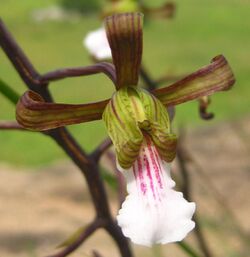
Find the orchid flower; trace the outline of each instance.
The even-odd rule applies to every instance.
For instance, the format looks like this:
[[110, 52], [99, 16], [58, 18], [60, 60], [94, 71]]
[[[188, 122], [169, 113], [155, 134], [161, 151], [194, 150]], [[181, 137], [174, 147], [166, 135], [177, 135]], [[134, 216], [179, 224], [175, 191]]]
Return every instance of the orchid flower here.
[[169, 86], [149, 92], [137, 86], [142, 54], [142, 37], [143, 15], [139, 13], [125, 13], [107, 17], [104, 24], [112, 55], [114, 65], [107, 63], [98, 63], [92, 66], [51, 72], [41, 77], [43, 81], [60, 79], [65, 77], [87, 75], [103, 72], [111, 78], [117, 88], [111, 99], [94, 103], [73, 105], [69, 104], [58, 104], [45, 102], [36, 92], [28, 91], [22, 96], [17, 105], [17, 120], [23, 126], [32, 130], [41, 131], [77, 123], [103, 119], [115, 148], [118, 169], [123, 173], [126, 179], [128, 195], [118, 213], [117, 220], [125, 236], [129, 238], [135, 243], [147, 246], [157, 243], [163, 244], [182, 240], [195, 226], [192, 219], [195, 209], [195, 204], [186, 201], [181, 193], [174, 190], [175, 183], [170, 176], [170, 164], [175, 157], [176, 152], [177, 138], [171, 131], [170, 121], [166, 107], [172, 106], [205, 96], [210, 95], [216, 91], [229, 90], [235, 81], [233, 74], [225, 58], [221, 55], [214, 58], [210, 64], [189, 75], [181, 80]]
[[94, 31], [89, 32], [86, 36], [83, 41], [83, 44], [87, 49], [91, 55], [92, 56], [97, 60], [108, 60], [112, 58], [111, 51], [106, 35], [105, 29], [102, 27]]

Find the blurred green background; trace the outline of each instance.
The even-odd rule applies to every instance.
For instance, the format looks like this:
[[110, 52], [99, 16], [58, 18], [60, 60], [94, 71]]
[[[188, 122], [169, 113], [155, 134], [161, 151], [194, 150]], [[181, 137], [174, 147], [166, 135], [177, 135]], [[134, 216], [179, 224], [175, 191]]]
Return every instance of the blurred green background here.
[[[175, 18], [171, 20], [151, 20], [147, 22], [144, 31], [144, 48], [143, 61], [152, 76], [156, 78], [168, 72], [172, 74], [185, 74], [190, 73], [209, 63], [214, 56], [222, 53], [228, 60], [236, 76], [237, 82], [231, 91], [217, 94], [212, 97], [212, 106], [208, 109], [215, 113], [215, 119], [211, 121], [201, 121], [198, 114], [197, 102], [187, 103], [178, 107], [174, 127], [184, 124], [188, 126], [207, 126], [225, 120], [237, 119], [249, 113], [249, 102], [250, 88], [248, 84], [249, 72], [249, 66], [250, 24], [249, 19], [250, 1], [245, 0], [211, 0], [203, 1], [195, 0], [185, 1], [175, 0], [177, 7]], [[83, 38], [88, 31], [97, 29], [102, 24], [97, 14], [85, 14], [72, 20], [44, 21], [40, 22], [33, 19], [36, 11], [58, 4], [58, 0], [27, 0], [23, 1], [11, 0], [0, 0], [0, 15], [6, 24], [37, 69], [42, 73], [62, 67], [90, 65], [91, 61], [87, 52], [82, 44]], [[0, 161], [22, 166], [27, 165], [34, 166], [47, 164], [55, 160], [65, 158], [65, 154], [48, 138], [38, 133], [28, 132], [0, 131]], [[105, 76], [100, 75], [70, 79], [50, 84], [50, 88], [57, 102], [72, 103], [85, 103], [109, 97], [115, 89]], [[68, 127], [86, 150], [90, 151], [107, 135], [102, 121], [99, 121]], [[0, 77], [21, 94], [26, 90], [25, 86], [2, 51], [0, 49]], [[0, 94], [0, 120], [13, 120], [15, 111], [14, 106]], [[147, 0], [148, 4], [157, 6], [163, 2], [159, 0], [153, 1]]]

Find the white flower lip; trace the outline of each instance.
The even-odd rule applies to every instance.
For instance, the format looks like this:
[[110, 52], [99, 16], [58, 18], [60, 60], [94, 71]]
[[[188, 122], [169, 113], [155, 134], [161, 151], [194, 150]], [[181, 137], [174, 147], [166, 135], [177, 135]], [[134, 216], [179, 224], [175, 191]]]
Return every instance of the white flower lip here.
[[195, 203], [186, 201], [183, 197], [183, 194], [174, 190], [175, 183], [170, 176], [170, 165], [161, 160], [157, 150], [150, 139], [145, 139], [139, 155], [132, 168], [125, 170], [118, 166], [119, 170], [123, 172], [126, 178], [128, 195], [119, 212], [117, 218], [118, 223], [121, 228], [124, 235], [132, 240], [134, 243], [146, 246], [150, 246], [154, 244], [164, 244], [183, 240], [190, 231], [195, 227], [195, 223], [191, 220], [195, 210]]
[[101, 28], [94, 31], [89, 32], [86, 36], [83, 41], [83, 45], [86, 47], [90, 54], [96, 58], [98, 60], [104, 60], [111, 59], [112, 57], [111, 51], [107, 38], [106, 33], [104, 28]]

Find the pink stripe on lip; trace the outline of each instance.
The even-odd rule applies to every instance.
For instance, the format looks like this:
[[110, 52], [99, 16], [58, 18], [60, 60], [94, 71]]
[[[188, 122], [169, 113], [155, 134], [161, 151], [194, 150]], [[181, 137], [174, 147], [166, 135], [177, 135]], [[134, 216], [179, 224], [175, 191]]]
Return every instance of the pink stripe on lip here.
[[[161, 167], [157, 158], [156, 152], [155, 154], [153, 151], [152, 146], [150, 140], [147, 138], [146, 137], [147, 145], [149, 150], [150, 156], [150, 158], [152, 162], [154, 171], [155, 171], [155, 175], [159, 186], [161, 189], [163, 188], [162, 181], [160, 173], [161, 169]], [[157, 164], [156, 162], [157, 159]]]
[[140, 154], [137, 159], [138, 167], [138, 175], [140, 183], [140, 187], [141, 191], [143, 194], [144, 195], [146, 194], [147, 190], [146, 183], [145, 185], [144, 179], [142, 165], [140, 157]]
[[144, 152], [143, 157], [144, 155], [143, 159], [146, 167], [147, 173], [147, 175], [150, 181], [150, 187], [152, 191], [154, 199], [156, 199], [155, 191], [154, 186], [153, 179], [151, 174], [149, 162], [146, 155], [145, 154]]

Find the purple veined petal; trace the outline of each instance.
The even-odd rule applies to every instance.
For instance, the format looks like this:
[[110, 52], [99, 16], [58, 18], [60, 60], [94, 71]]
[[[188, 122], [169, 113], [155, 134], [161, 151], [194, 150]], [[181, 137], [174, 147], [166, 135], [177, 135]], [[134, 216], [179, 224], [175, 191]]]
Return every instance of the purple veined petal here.
[[104, 21], [104, 25], [112, 54], [112, 59], [115, 66], [117, 82], [116, 85], [117, 89], [128, 86], [134, 86], [138, 84], [139, 75], [141, 63], [143, 45], [142, 41], [143, 35], [143, 14], [136, 12], [129, 13], [118, 13], [114, 15], [107, 17]]
[[83, 45], [86, 47], [90, 54], [98, 60], [103, 60], [112, 59], [111, 49], [110, 48], [107, 38], [105, 30], [103, 27], [100, 28], [94, 31], [89, 32], [83, 40]]
[[131, 239], [134, 243], [146, 246], [150, 246], [154, 244], [164, 244], [183, 240], [190, 231], [195, 227], [195, 223], [191, 220], [195, 210], [195, 203], [186, 201], [183, 197], [183, 194], [174, 190], [175, 183], [170, 176], [170, 165], [161, 160], [156, 148], [150, 139], [145, 138], [139, 155], [132, 168], [125, 170], [118, 166], [119, 170], [123, 172], [126, 178], [128, 195], [121, 208], [118, 213], [117, 220], [125, 236]]

